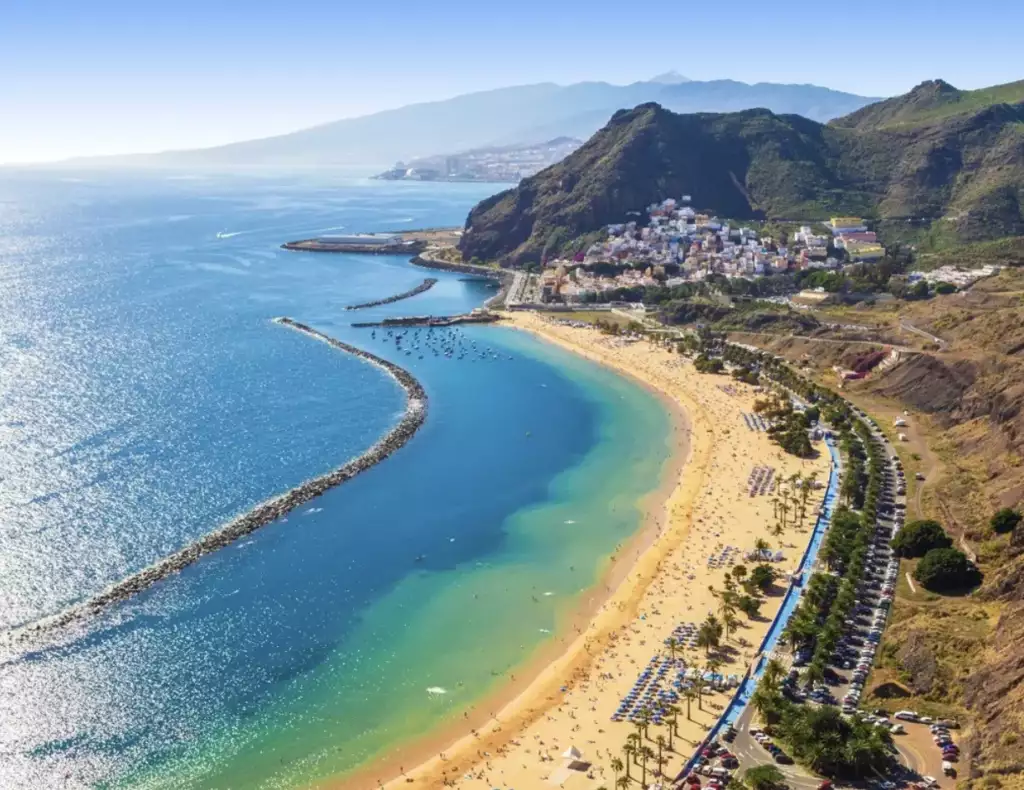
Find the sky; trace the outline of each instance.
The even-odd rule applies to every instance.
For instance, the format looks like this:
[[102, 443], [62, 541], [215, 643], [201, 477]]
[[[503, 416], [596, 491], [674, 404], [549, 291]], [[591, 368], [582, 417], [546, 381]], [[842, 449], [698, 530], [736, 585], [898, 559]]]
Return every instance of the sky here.
[[845, 5], [797, 0], [735, 0], [730, 4], [609, 2], [602, 0], [520, 0], [512, 2], [275, 0], [0, 0], [0, 164], [52, 161], [70, 157], [196, 148], [278, 134], [338, 119], [469, 92], [519, 84], [599, 80], [623, 85], [674, 69], [691, 78], [816, 84], [873, 97], [902, 93], [925, 79], [940, 78], [966, 89], [1024, 79], [1021, 32], [1024, 27], [1024, 2], [981, 0], [967, 5], [942, 0], [869, 0]]

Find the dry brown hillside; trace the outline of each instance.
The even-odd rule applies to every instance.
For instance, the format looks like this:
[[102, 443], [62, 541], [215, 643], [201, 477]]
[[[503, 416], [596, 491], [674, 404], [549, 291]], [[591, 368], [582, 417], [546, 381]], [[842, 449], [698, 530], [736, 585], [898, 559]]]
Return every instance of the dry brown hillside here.
[[[987, 521], [1001, 506], [1024, 506], [1024, 276], [1017, 270], [983, 282], [966, 294], [940, 297], [925, 302], [843, 310], [825, 320], [870, 327], [881, 340], [901, 342], [907, 347], [896, 367], [844, 386], [844, 394], [874, 415], [895, 440], [897, 431], [908, 433], [908, 443], [897, 443], [909, 471], [927, 476], [923, 485], [911, 480], [911, 514], [937, 518], [985, 572], [982, 588], [965, 597], [940, 596], [909, 588], [903, 581], [873, 686], [883, 692], [909, 696], [895, 703], [959, 717], [967, 723], [963, 737], [966, 748], [960, 778], [972, 787], [1024, 787], [1024, 524], [1008, 535], [994, 535]], [[808, 374], [834, 388], [840, 387], [832, 365], [848, 367], [866, 350], [864, 345], [762, 335], [754, 341], [802, 365]], [[894, 416], [905, 417], [908, 428], [892, 429]]]

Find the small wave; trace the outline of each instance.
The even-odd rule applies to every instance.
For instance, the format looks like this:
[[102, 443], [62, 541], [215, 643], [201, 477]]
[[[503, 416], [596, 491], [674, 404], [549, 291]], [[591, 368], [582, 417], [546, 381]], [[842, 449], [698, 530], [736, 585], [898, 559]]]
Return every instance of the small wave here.
[[550, 634], [551, 633], [551, 629], [541, 628], [538, 630], [542, 633]]
[[572, 525], [576, 523], [576, 521], [570, 519], [563, 522], [567, 525]]
[[442, 687], [436, 686], [426, 688], [427, 693], [431, 695], [442, 695], [448, 693], [446, 689]]
[[547, 591], [542, 594], [546, 597], [549, 597], [554, 595], [554, 593], [550, 591]]
[[236, 232], [219, 232], [216, 234], [216, 238], [221, 239], [229, 239], [243, 234], [248, 231], [238, 231]]
[[305, 511], [305, 514], [313, 514], [317, 513], [322, 512], [323, 508], [317, 507], [313, 507], [315, 508], [310, 508]]

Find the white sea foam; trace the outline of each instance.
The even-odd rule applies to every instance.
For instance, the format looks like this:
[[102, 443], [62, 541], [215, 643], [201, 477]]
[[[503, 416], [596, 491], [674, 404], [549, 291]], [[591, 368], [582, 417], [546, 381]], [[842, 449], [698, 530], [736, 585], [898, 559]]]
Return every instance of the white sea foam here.
[[433, 695], [442, 695], [447, 693], [447, 690], [442, 687], [437, 686], [427, 687], [427, 693]]

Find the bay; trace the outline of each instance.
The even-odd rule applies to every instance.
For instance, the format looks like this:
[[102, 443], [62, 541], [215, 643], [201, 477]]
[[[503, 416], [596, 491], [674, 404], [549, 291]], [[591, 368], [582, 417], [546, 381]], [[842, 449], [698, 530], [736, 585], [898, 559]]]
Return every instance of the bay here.
[[[481, 304], [494, 285], [457, 274], [426, 272], [397, 257], [290, 253], [278, 248], [282, 241], [319, 234], [461, 224], [469, 208], [494, 189], [488, 185], [400, 184], [322, 177], [26, 172], [7, 173], [0, 183], [0, 628], [11, 628], [61, 610], [180, 547], [261, 500], [358, 455], [397, 420], [403, 405], [400, 389], [369, 365], [270, 322], [283, 314], [397, 362], [422, 380], [429, 398], [428, 422], [406, 447], [364, 475], [45, 646], [5, 657], [0, 675], [0, 787], [297, 787], [351, 770], [457, 716], [543, 645], [607, 565], [609, 554], [639, 526], [638, 499], [655, 487], [667, 456], [668, 417], [654, 396], [611, 373], [512, 330], [485, 326], [458, 330], [463, 359], [431, 354], [425, 333], [409, 355], [383, 333], [351, 328], [350, 322], [393, 315], [460, 312]], [[353, 313], [343, 307], [410, 289], [426, 276], [438, 276], [436, 287], [409, 300]]]

